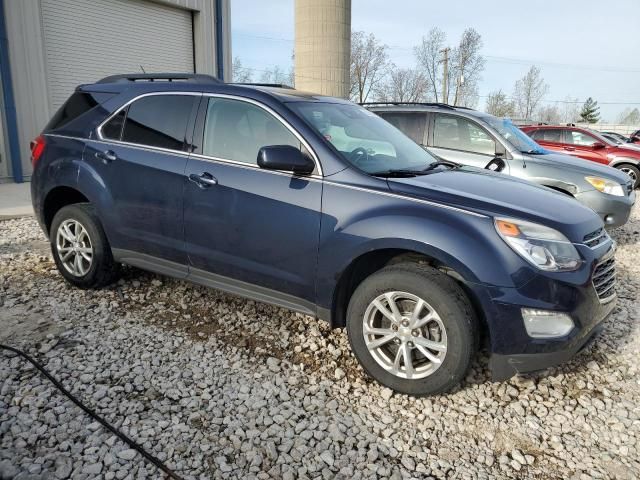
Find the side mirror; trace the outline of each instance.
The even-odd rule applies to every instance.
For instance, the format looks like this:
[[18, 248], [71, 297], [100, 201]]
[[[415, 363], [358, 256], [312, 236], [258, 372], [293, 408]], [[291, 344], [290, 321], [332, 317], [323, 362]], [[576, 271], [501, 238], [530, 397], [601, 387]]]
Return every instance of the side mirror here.
[[606, 148], [606, 145], [602, 143], [598, 142], [592, 145], [592, 148], [595, 150], [603, 149]]
[[495, 157], [502, 157], [506, 156], [506, 149], [501, 143], [496, 141], [495, 144]]
[[288, 145], [273, 145], [262, 147], [259, 151], [257, 157], [257, 163], [260, 168], [271, 170], [277, 170], [291, 172], [296, 174], [305, 175], [311, 174], [315, 168], [315, 163], [298, 148]]
[[491, 171], [500, 172], [505, 169], [506, 165], [505, 161], [501, 158], [497, 157], [493, 159], [485, 166], [485, 170], [486, 169]]

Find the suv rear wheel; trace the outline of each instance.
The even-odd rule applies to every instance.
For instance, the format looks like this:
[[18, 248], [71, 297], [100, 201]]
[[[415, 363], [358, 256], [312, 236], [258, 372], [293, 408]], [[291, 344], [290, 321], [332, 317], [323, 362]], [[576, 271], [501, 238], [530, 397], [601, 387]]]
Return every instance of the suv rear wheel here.
[[80, 288], [99, 288], [113, 282], [118, 277], [119, 267], [114, 261], [109, 244], [103, 229], [93, 207], [86, 203], [66, 206], [59, 210], [54, 217], [50, 231], [50, 239], [53, 257], [59, 271], [68, 282]]
[[400, 264], [384, 268], [363, 281], [355, 291], [350, 301], [347, 314], [347, 332], [354, 353], [366, 372], [380, 383], [399, 392], [417, 396], [443, 393], [456, 385], [464, 378], [477, 347], [478, 340], [477, 322], [472, 308], [464, 292], [450, 277], [426, 265], [414, 264]]

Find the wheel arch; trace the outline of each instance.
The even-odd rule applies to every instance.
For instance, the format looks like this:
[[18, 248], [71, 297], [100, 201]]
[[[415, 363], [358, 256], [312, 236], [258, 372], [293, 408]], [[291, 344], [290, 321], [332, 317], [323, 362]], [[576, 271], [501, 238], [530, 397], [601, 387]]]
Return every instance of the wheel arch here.
[[50, 230], [53, 219], [58, 211], [66, 206], [79, 203], [90, 203], [90, 199], [76, 187], [64, 185], [53, 187], [46, 195], [43, 204], [43, 219], [47, 234], [50, 234]]
[[337, 281], [333, 292], [331, 309], [328, 315], [331, 326], [337, 328], [345, 326], [346, 322], [346, 312], [351, 296], [360, 283], [369, 276], [387, 266], [402, 263], [424, 263], [452, 277], [465, 293], [471, 304], [479, 321], [480, 333], [489, 336], [489, 330], [481, 303], [473, 290], [467, 284], [466, 273], [463, 265], [457, 265], [445, 256], [444, 252], [428, 253], [419, 249], [386, 247], [366, 252], [353, 259], [342, 272]]

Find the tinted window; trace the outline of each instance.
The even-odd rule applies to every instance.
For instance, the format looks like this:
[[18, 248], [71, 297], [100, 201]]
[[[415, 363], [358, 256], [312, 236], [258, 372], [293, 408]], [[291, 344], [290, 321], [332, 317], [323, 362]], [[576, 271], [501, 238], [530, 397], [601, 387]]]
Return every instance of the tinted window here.
[[594, 137], [583, 132], [574, 130], [572, 130], [566, 134], [566, 143], [581, 146], [591, 146], [599, 141]]
[[155, 95], [141, 98], [130, 105], [128, 110], [123, 133], [122, 140], [127, 142], [176, 150], [183, 150], [187, 125], [192, 109], [194, 100], [198, 97], [186, 95]]
[[103, 137], [107, 139], [120, 140], [126, 112], [126, 109], [123, 109], [117, 114], [113, 117], [107, 123], [103, 125], [101, 132]]
[[379, 112], [378, 114], [385, 120], [393, 125], [418, 144], [425, 144], [424, 138], [426, 126], [426, 115], [422, 113], [395, 113]]
[[495, 155], [495, 142], [483, 129], [476, 124], [462, 117], [458, 117], [449, 115], [436, 115], [434, 129], [434, 146], [437, 147], [453, 149], [488, 155]]
[[289, 130], [277, 119], [261, 108], [247, 102], [227, 99], [211, 98], [208, 103], [203, 142], [203, 154], [214, 157], [252, 164], [256, 163], [259, 149], [265, 146], [278, 145], [290, 145], [300, 149], [301, 144], [295, 135]]
[[112, 94], [95, 93], [75, 92], [55, 114], [45, 128], [45, 130], [51, 130], [59, 128], [65, 125], [93, 108], [107, 99]]
[[561, 137], [562, 131], [559, 129], [539, 129], [531, 133], [531, 137], [536, 140], [550, 142], [561, 143]]

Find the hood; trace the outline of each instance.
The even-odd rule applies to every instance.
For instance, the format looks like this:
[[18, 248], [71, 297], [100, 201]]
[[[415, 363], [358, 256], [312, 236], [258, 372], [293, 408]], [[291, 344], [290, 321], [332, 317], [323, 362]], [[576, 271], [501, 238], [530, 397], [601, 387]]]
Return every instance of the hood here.
[[389, 188], [393, 191], [470, 210], [493, 217], [498, 216], [519, 218], [547, 225], [560, 231], [573, 241], [582, 241], [583, 236], [603, 226], [602, 221], [597, 214], [567, 195], [509, 176], [471, 167], [462, 167], [457, 169], [440, 171], [426, 175], [408, 178], [388, 178]]
[[627, 143], [624, 143], [616, 145], [616, 147], [625, 150], [629, 150], [635, 153], [640, 154], [640, 144]]
[[524, 154], [526, 162], [535, 162], [539, 164], [546, 164], [552, 167], [556, 167], [560, 166], [564, 168], [569, 169], [584, 176], [598, 176], [613, 180], [624, 186], [629, 181], [629, 177], [622, 172], [612, 167], [577, 157], [559, 153], [554, 153], [550, 152], [545, 154], [535, 155]]

